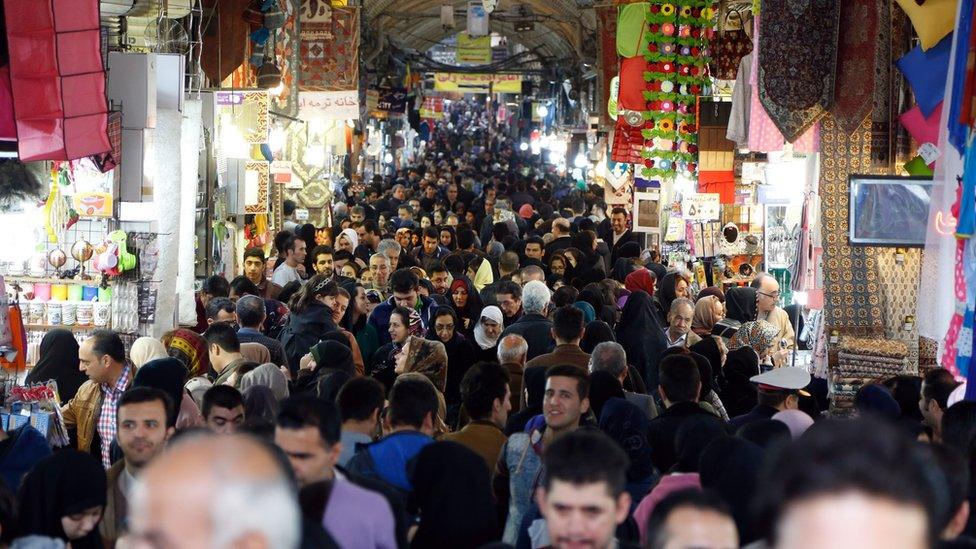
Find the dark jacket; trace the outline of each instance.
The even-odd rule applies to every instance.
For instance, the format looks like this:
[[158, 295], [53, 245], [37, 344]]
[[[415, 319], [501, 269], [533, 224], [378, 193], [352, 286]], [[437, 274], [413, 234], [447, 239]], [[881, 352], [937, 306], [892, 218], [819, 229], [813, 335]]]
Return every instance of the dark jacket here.
[[737, 430], [742, 427], [751, 423], [765, 419], [770, 419], [779, 411], [778, 409], [767, 405], [757, 404], [752, 410], [745, 414], [732, 418], [730, 422], [733, 429]]
[[620, 248], [629, 242], [634, 242], [640, 245], [639, 237], [630, 230], [628, 229], [614, 244], [613, 240], [613, 232], [611, 231], [607, 238], [603, 238], [610, 249], [610, 260], [611, 265], [614, 264], [619, 257]]
[[305, 311], [299, 313], [292, 310], [288, 326], [282, 332], [280, 339], [286, 355], [288, 366], [292, 373], [293, 377], [297, 377], [300, 359], [328, 333], [338, 329], [332, 320], [331, 311], [327, 306], [319, 302], [312, 302]]
[[39, 461], [52, 453], [45, 437], [36, 429], [29, 425], [24, 425], [8, 432], [8, 438], [0, 444], [0, 476], [12, 490], [16, 490], [20, 485], [23, 478], [34, 466]]
[[280, 341], [266, 336], [258, 330], [247, 328], [240, 328], [238, 331], [238, 339], [240, 343], [258, 343], [265, 346], [269, 352], [271, 362], [279, 366], [286, 366], [287, 362], [283, 346]]
[[[394, 298], [390, 297], [387, 301], [376, 306], [368, 318], [368, 323], [372, 325], [376, 330], [379, 342], [381, 346], [391, 342], [391, 338], [388, 330], [390, 317], [395, 307]], [[429, 328], [431, 319], [438, 306], [430, 299], [422, 295], [417, 297], [420, 299], [420, 308], [421, 324], [425, 331]]]
[[502, 332], [500, 339], [511, 334], [516, 334], [522, 336], [528, 344], [527, 361], [536, 357], [549, 352], [554, 348], [555, 342], [551, 334], [553, 324], [551, 320], [539, 314], [533, 313], [524, 315]]
[[650, 421], [648, 432], [648, 438], [652, 451], [652, 461], [659, 472], [667, 472], [677, 462], [677, 455], [675, 437], [682, 424], [689, 418], [697, 418], [701, 417], [712, 418], [717, 424], [726, 425], [721, 420], [703, 409], [696, 402], [678, 402], [669, 407], [654, 419]]

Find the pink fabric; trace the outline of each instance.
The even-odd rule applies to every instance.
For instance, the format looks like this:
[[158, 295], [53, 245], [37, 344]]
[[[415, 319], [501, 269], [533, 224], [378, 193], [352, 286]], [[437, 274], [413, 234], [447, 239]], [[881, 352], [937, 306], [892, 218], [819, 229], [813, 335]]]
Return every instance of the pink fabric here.
[[677, 473], [663, 476], [647, 496], [645, 496], [633, 513], [633, 517], [637, 523], [642, 544], [646, 543], [647, 529], [648, 520], [657, 504], [670, 494], [687, 489], [701, 490], [700, 478], [698, 473]]
[[939, 134], [939, 125], [943, 103], [939, 103], [929, 116], [925, 118], [918, 104], [898, 117], [901, 123], [911, 135], [914, 140], [920, 144], [929, 143], [938, 144]]
[[[748, 146], [751, 151], [762, 152], [780, 151], [784, 148], [785, 140], [781, 133], [767, 114], [759, 99], [758, 72], [759, 67], [762, 62], [758, 55], [759, 49], [759, 19], [754, 17], [753, 48], [757, 59], [753, 62], [750, 77], [750, 83], [752, 88], [750, 114], [748, 130]], [[819, 152], [820, 134], [820, 125], [817, 121], [793, 143], [793, 151], [798, 152], [810, 153]]]

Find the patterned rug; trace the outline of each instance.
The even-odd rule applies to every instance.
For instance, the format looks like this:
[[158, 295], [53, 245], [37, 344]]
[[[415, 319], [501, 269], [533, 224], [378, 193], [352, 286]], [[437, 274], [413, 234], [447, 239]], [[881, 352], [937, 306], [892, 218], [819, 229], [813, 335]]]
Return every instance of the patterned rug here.
[[787, 141], [794, 141], [810, 126], [825, 115], [833, 103], [840, 7], [840, 0], [782, 0], [764, 3], [760, 14], [762, 31], [759, 38], [759, 95], [762, 104]]
[[357, 89], [358, 85], [359, 47], [359, 7], [324, 9], [319, 0], [303, 0], [300, 21], [301, 45], [300, 49], [301, 65], [300, 89], [320, 91]]
[[878, 35], [880, 10], [886, 9], [887, 0], [845, 0], [841, 7], [841, 21], [858, 21], [858, 24], [841, 25], [838, 46], [837, 70], [834, 97], [835, 103], [831, 111], [839, 128], [849, 133], [856, 131], [870, 113], [873, 106], [873, 95], [876, 76], [875, 70], [877, 53], [872, 45], [887, 40], [882, 40], [888, 33]]
[[871, 160], [872, 168], [888, 173], [893, 173], [896, 166], [908, 159], [911, 146], [911, 140], [903, 126], [897, 122], [899, 115], [910, 107], [905, 81], [892, 62], [911, 49], [912, 32], [909, 20], [902, 10], [893, 8], [890, 2], [881, 1], [878, 19], [875, 64], [875, 77], [873, 107], [871, 118]]
[[828, 327], [883, 327], [881, 288], [878, 278], [878, 267], [872, 248], [849, 246], [848, 204], [849, 196], [848, 175], [859, 173], [871, 173], [870, 159], [871, 125], [867, 120], [852, 135], [839, 128], [832, 115], [822, 118], [821, 137], [821, 163], [820, 186], [823, 243], [824, 247], [823, 274], [825, 289], [825, 322]]

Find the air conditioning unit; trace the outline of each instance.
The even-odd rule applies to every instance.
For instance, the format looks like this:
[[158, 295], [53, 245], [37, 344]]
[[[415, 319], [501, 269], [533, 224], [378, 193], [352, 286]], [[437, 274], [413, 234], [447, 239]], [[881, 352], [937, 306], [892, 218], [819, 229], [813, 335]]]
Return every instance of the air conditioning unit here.
[[154, 16], [150, 17], [140, 17], [127, 16], [125, 19], [125, 28], [123, 44], [126, 48], [152, 51], [158, 46], [158, 18]]

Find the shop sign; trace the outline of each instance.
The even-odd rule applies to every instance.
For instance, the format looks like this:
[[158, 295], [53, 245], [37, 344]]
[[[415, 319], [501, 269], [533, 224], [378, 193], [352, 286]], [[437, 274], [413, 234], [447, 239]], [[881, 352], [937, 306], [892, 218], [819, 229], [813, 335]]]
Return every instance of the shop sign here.
[[287, 189], [301, 189], [302, 185], [300, 180], [294, 176], [291, 161], [273, 161], [270, 166], [270, 172], [273, 183], [277, 185], [282, 185]]
[[320, 119], [327, 120], [346, 120], [359, 118], [359, 90], [349, 90], [347, 91], [299, 91], [299, 116], [304, 120]]
[[468, 64], [477, 65], [490, 63], [492, 59], [491, 40], [490, 36], [473, 37], [465, 32], [457, 34], [456, 59], [459, 64]]
[[682, 217], [687, 220], [709, 221], [720, 219], [720, 193], [694, 193], [683, 196], [682, 205]]
[[435, 73], [434, 82], [434, 91], [469, 93], [487, 93], [490, 87], [493, 93], [521, 93], [521, 75], [515, 74], [473, 74], [451, 73]]
[[425, 119], [442, 120], [444, 116], [443, 98], [433, 97], [424, 98], [424, 102], [420, 110], [420, 118]]
[[378, 87], [377, 92], [378, 97], [376, 110], [392, 113], [404, 113], [406, 109], [406, 103], [408, 95], [406, 89], [402, 88]]
[[78, 213], [80, 217], [93, 218], [105, 218], [112, 217], [113, 209], [113, 198], [111, 193], [98, 191], [82, 192], [75, 194], [72, 198], [72, 205], [74, 210]]
[[377, 110], [378, 106], [379, 98], [379, 92], [374, 89], [368, 89], [366, 92], [366, 107], [367, 111], [373, 111]]

